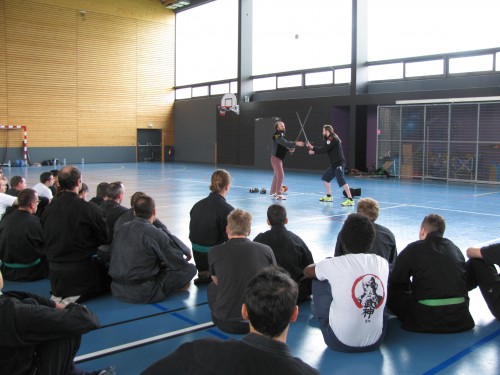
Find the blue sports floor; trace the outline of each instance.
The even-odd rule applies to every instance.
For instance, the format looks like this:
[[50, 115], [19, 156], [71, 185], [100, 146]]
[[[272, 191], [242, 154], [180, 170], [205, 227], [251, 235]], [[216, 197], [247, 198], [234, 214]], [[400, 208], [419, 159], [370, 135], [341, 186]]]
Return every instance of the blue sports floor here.
[[[457, 334], [420, 334], [403, 331], [395, 318], [390, 320], [386, 339], [380, 350], [371, 353], [351, 354], [333, 352], [326, 347], [316, 322], [312, 317], [310, 300], [301, 304], [299, 320], [291, 326], [288, 341], [293, 353], [325, 374], [472, 374], [491, 375], [500, 373], [500, 322], [495, 320], [486, 306], [478, 289], [470, 293], [472, 314], [477, 324], [473, 331]], [[199, 287], [192, 285], [187, 291], [173, 296], [161, 303], [148, 305], [131, 305], [114, 300], [110, 295], [88, 301], [86, 305], [99, 315], [103, 327], [85, 335], [76, 360], [82, 369], [93, 370], [115, 364], [118, 375], [135, 375], [157, 359], [171, 352], [183, 342], [204, 337], [218, 337], [224, 339], [241, 336], [222, 333], [211, 322], [206, 295], [206, 286]], [[390, 228], [395, 234], [399, 252], [409, 243], [417, 239], [422, 218], [429, 213], [438, 213], [445, 218], [447, 225], [446, 236], [464, 251], [470, 246], [500, 241], [500, 186], [388, 178], [347, 177], [351, 187], [362, 188], [362, 196], [376, 198], [382, 209], [377, 222]], [[129, 206], [129, 198], [136, 190], [145, 192], [156, 200], [158, 216], [170, 230], [189, 245], [189, 211], [194, 203], [209, 194], [208, 186], [214, 165], [175, 163], [87, 164], [83, 165], [83, 177], [90, 189], [89, 199], [94, 195], [97, 184], [103, 181], [122, 181], [126, 190], [124, 205]], [[281, 203], [287, 208], [289, 221], [288, 229], [301, 236], [311, 250], [316, 261], [332, 255], [337, 235], [346, 216], [356, 209], [340, 207], [343, 200], [341, 189], [334, 190], [334, 203], [322, 203], [317, 200], [324, 194], [320, 172], [285, 171], [285, 184], [289, 187], [288, 200]], [[269, 188], [272, 177], [272, 171], [226, 166], [233, 178], [233, 184], [226, 200], [234, 206], [250, 211], [253, 215], [252, 237], [266, 229], [266, 210], [271, 201], [268, 194], [249, 194], [250, 187]], [[4, 290], [27, 290], [48, 296], [50, 288], [48, 280], [30, 283], [15, 283], [6, 281]], [[24, 175], [31, 187], [37, 182], [39, 174], [51, 167], [31, 167], [27, 168], [4, 168], [5, 176]]]

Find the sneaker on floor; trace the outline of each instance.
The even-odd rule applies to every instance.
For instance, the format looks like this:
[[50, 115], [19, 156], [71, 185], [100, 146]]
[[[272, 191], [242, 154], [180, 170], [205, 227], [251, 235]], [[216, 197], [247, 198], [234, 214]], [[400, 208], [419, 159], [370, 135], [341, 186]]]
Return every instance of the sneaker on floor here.
[[269, 196], [271, 199], [276, 199], [276, 194], [271, 193]]
[[276, 199], [279, 200], [286, 200], [287, 198], [285, 196], [281, 195], [276, 195]]
[[116, 368], [114, 366], [110, 366], [102, 370], [101, 369], [99, 373], [98, 371], [98, 375], [116, 375]]
[[341, 206], [345, 207], [350, 206], [354, 206], [354, 201], [350, 199], [348, 199], [342, 203], [341, 202]]
[[319, 201], [324, 202], [333, 202], [333, 197], [329, 196], [325, 196], [321, 198], [320, 197]]

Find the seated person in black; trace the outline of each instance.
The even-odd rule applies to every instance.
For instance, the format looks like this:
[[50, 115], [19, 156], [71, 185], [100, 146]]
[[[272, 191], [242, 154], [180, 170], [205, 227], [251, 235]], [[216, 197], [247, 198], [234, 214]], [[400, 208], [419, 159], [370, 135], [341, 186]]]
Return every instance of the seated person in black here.
[[[397, 256], [397, 248], [394, 234], [387, 228], [379, 224], [375, 223], [379, 215], [380, 208], [378, 202], [371, 198], [363, 198], [358, 201], [357, 208], [357, 213], [367, 216], [374, 224], [376, 232], [375, 240], [370, 250], [368, 253], [376, 254], [388, 260], [390, 271], [393, 267]], [[335, 250], [335, 256], [340, 256], [346, 254], [346, 252], [339, 239], [340, 233], [338, 235]]]
[[466, 282], [466, 265], [464, 256], [458, 247], [451, 241], [443, 237], [445, 229], [445, 221], [440, 215], [430, 214], [423, 219], [419, 234], [420, 240], [409, 244], [398, 256], [389, 278], [387, 305], [402, 323], [402, 328], [410, 331], [434, 333], [447, 333], [467, 331], [473, 328], [475, 324], [469, 310], [469, 300]]
[[298, 315], [298, 308], [296, 304], [298, 293], [297, 284], [287, 275], [285, 271], [276, 267], [270, 267], [261, 271], [251, 279], [245, 290], [241, 309], [242, 317], [250, 321], [250, 333], [241, 340], [230, 339], [226, 340], [207, 338], [185, 343], [170, 355], [156, 362], [143, 371], [141, 375], [189, 374], [206, 375], [210, 374], [229, 375], [244, 375], [248, 374], [271, 375], [283, 374], [292, 375], [320, 374], [316, 370], [298, 358], [293, 357], [286, 342], [290, 322], [295, 322]]
[[467, 255], [470, 259], [467, 265], [468, 269], [467, 286], [469, 291], [478, 286], [491, 312], [497, 320], [500, 320], [500, 276], [494, 265], [500, 265], [500, 242], [479, 248], [480, 247], [471, 247], [467, 249]]
[[78, 375], [115, 375], [114, 367], [109, 367], [101, 371], [85, 372], [75, 367], [73, 360], [79, 348], [82, 334], [100, 327], [98, 317], [84, 306], [72, 303], [66, 306], [43, 297], [27, 292], [7, 291], [2, 294], [3, 282], [2, 275], [0, 272], [0, 320], [2, 324], [0, 331], [0, 373], [12, 375], [57, 375], [61, 374]]
[[43, 231], [39, 217], [35, 215], [39, 201], [37, 193], [32, 189], [27, 188], [21, 191], [18, 197], [18, 209], [5, 217], [0, 223], [0, 256], [1, 264], [0, 268], [6, 280], [17, 281], [32, 281], [46, 278], [48, 274], [48, 269], [47, 262], [43, 254]]
[[110, 184], [106, 182], [102, 182], [97, 185], [96, 192], [96, 196], [90, 199], [89, 203], [95, 204], [96, 206], [101, 207], [102, 207], [107, 198], [107, 189], [109, 185]]
[[299, 285], [299, 293], [297, 303], [309, 298], [312, 292], [312, 280], [303, 275], [304, 268], [314, 263], [313, 256], [304, 241], [297, 235], [286, 229], [285, 225], [288, 223], [286, 208], [279, 204], [274, 204], [269, 206], [267, 213], [267, 222], [272, 228], [266, 232], [260, 233], [254, 238], [254, 241], [265, 244], [271, 247], [276, 258], [277, 264], [285, 269]]

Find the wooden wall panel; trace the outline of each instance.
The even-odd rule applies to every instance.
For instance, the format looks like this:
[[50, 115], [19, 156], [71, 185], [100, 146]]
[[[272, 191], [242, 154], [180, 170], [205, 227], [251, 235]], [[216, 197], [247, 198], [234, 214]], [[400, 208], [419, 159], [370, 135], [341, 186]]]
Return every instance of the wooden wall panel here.
[[[5, 27], [0, 27], [0, 124], [6, 125], [7, 121], [7, 107], [8, 109], [7, 100], [7, 87], [6, 64], [6, 50], [5, 31]], [[0, 0], [0, 25], [5, 24], [1, 21], [5, 20], [5, 11], [4, 13], [5, 4], [4, 0]], [[4, 144], [0, 140], [0, 145]]]
[[159, 127], [163, 128], [163, 144], [173, 144], [174, 138], [173, 120], [174, 82], [174, 76], [175, 62], [173, 48], [175, 41], [175, 27], [167, 25], [138, 22], [138, 42], [137, 55], [138, 59], [137, 72], [137, 87], [138, 91], [137, 102], [137, 128], [146, 128], [149, 124], [153, 124], [155, 128]]
[[0, 122], [27, 125], [30, 147], [136, 146], [137, 128], [147, 128], [149, 123], [163, 130], [164, 142], [173, 143], [174, 61], [175, 30], [173, 13], [152, 0], [83, 0], [79, 1], [47, 0], [20, 1], [14, 0], [0, 0], [0, 25], [6, 24], [0, 28], [0, 77], [7, 77], [0, 80]]

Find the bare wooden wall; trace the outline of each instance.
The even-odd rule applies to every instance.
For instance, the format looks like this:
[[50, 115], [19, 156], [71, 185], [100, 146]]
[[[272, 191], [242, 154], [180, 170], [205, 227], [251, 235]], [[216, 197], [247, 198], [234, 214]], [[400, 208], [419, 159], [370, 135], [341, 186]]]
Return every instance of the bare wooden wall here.
[[[173, 127], [175, 32], [175, 16], [155, 0], [40, 0], [36, 1], [0, 0], [0, 124], [27, 125], [30, 147], [135, 146], [137, 129], [148, 128], [148, 124], [153, 124], [153, 129], [163, 129], [163, 144], [173, 144], [174, 131]], [[18, 145], [16, 136], [10, 134], [9, 145]], [[5, 135], [0, 131], [0, 146]]]

